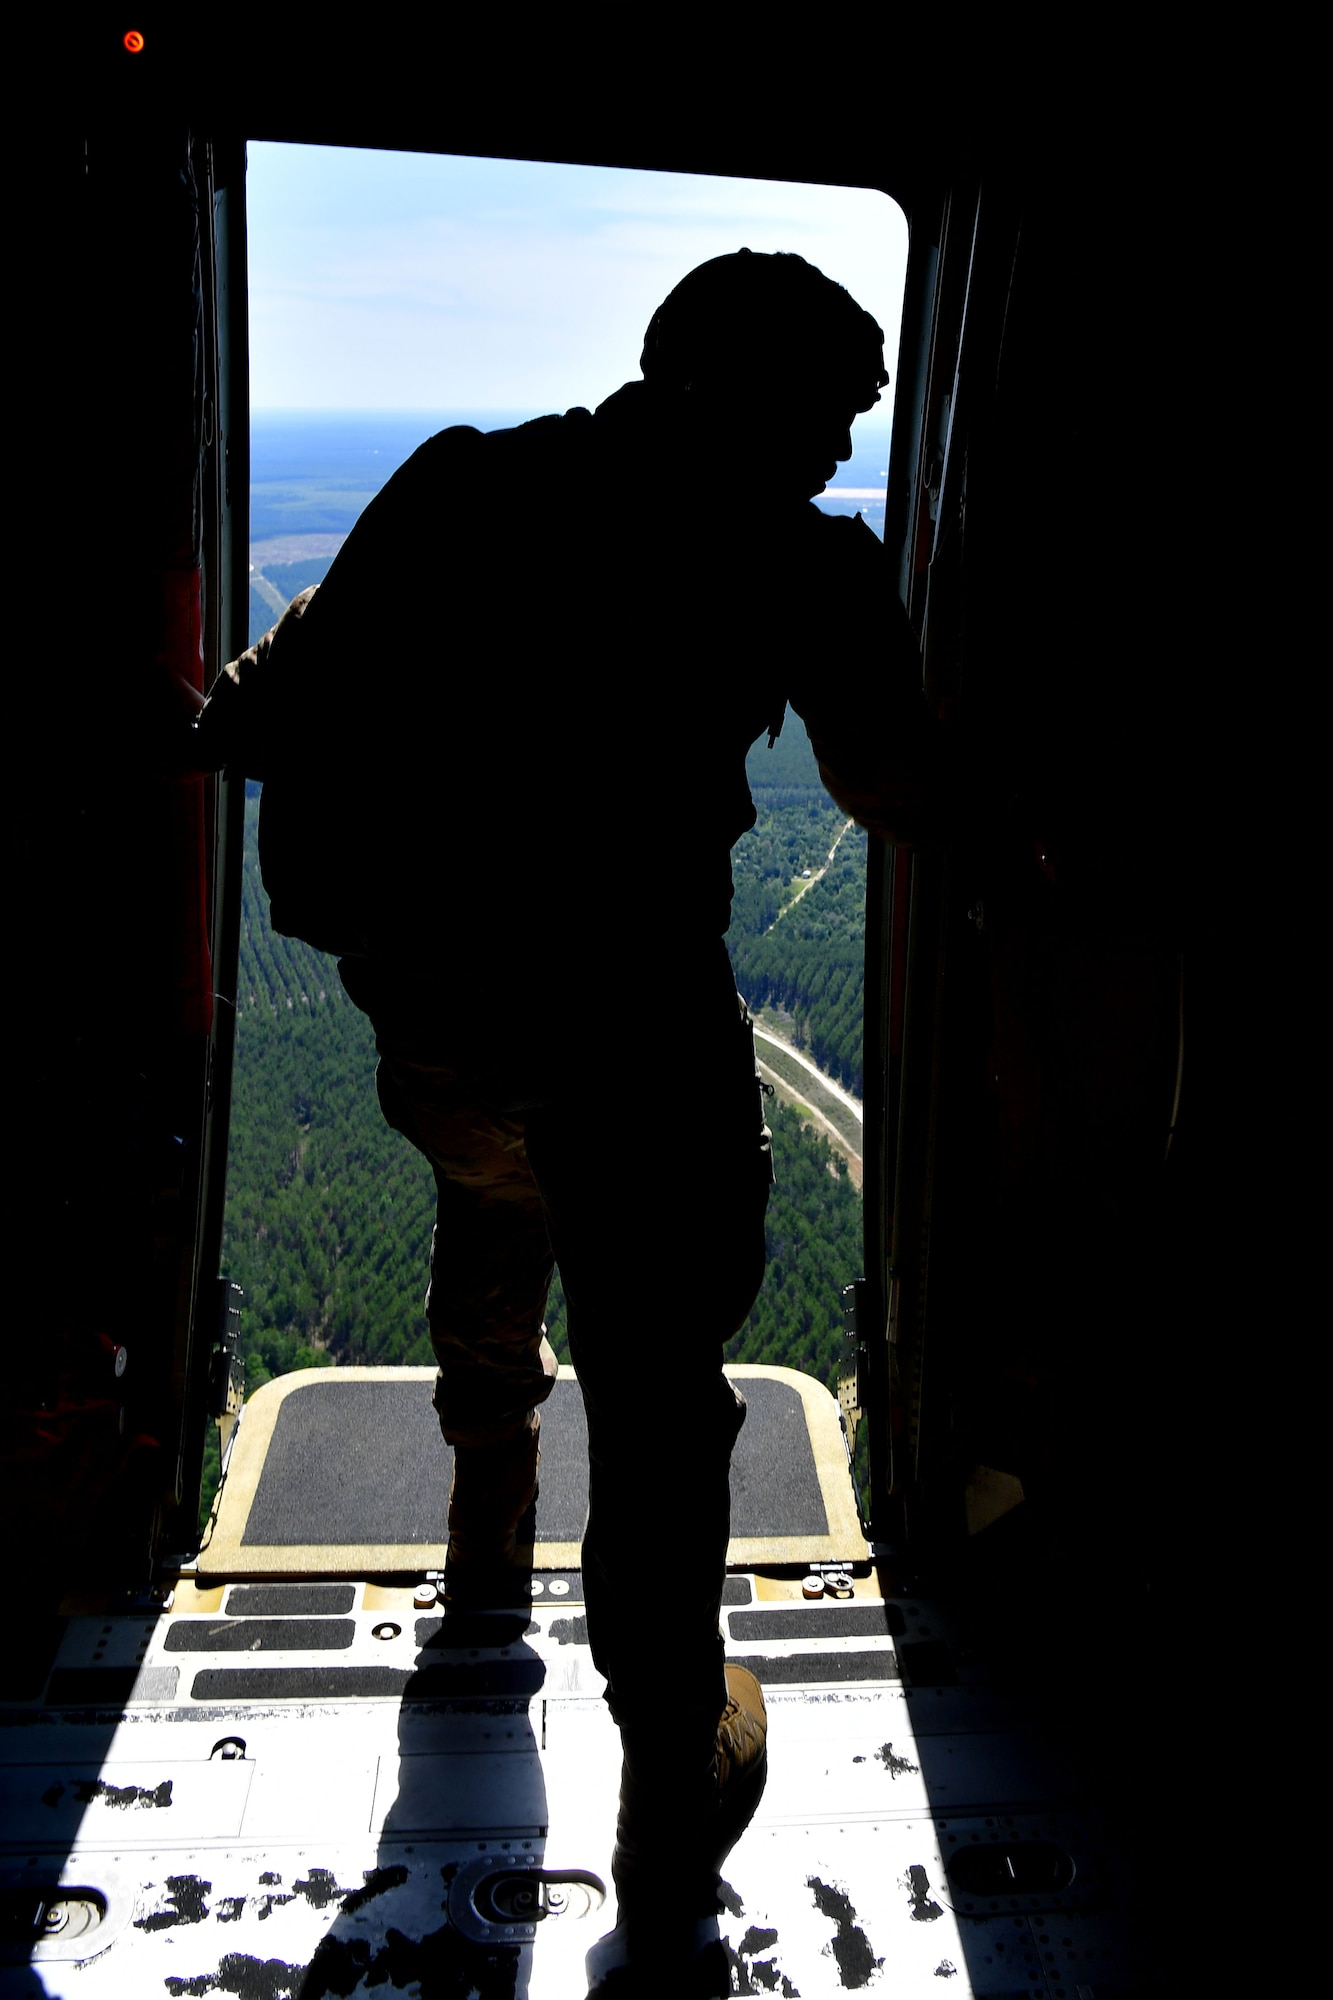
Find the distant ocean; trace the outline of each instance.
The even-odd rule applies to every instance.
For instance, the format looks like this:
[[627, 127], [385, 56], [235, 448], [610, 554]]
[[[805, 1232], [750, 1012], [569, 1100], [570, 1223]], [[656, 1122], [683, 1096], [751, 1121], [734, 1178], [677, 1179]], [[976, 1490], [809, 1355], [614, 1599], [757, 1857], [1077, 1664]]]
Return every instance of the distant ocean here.
[[[381, 412], [257, 411], [251, 418], [251, 543], [260, 544], [280, 538], [345, 536], [370, 498], [426, 438], [453, 424], [466, 423], [484, 431], [514, 426], [543, 411], [402, 411]], [[853, 458], [840, 468], [837, 484], [818, 503], [827, 513], [860, 513], [882, 538], [890, 427], [886, 419], [872, 428], [857, 426]], [[761, 500], [748, 484], [744, 462], [738, 460], [730, 475], [710, 475], [709, 490], [727, 487], [729, 504]]]

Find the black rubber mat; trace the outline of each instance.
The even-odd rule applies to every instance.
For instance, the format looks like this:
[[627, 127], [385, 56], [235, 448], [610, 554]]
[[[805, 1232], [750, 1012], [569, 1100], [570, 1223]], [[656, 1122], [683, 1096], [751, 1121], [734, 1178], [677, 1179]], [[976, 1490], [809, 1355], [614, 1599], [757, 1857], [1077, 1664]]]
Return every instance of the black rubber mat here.
[[[244, 1545], [276, 1547], [442, 1543], [447, 1537], [446, 1510], [452, 1455], [440, 1437], [427, 1390], [421, 1382], [334, 1380], [302, 1385], [283, 1399], [243, 1535]], [[760, 1379], [744, 1383], [749, 1412], [732, 1457], [732, 1536], [806, 1536], [829, 1532], [801, 1397], [789, 1383]], [[541, 1486], [537, 1510], [538, 1543], [578, 1541], [587, 1508], [586, 1428], [581, 1394], [573, 1381], [560, 1381], [543, 1409]], [[669, 1534], [672, 1482], [689, 1476], [691, 1411], [670, 1405], [668, 1370], [663, 1400], [643, 1416], [644, 1514]]]
[[[796, 1537], [828, 1534], [829, 1522], [820, 1489], [802, 1399], [789, 1383], [760, 1378], [744, 1381], [743, 1390], [749, 1410], [735, 1447], [731, 1467], [731, 1533], [733, 1537]], [[666, 1462], [688, 1464], [688, 1432], [674, 1440], [665, 1438]]]
[[225, 1608], [227, 1617], [299, 1617], [344, 1615], [352, 1611], [355, 1600], [355, 1586], [347, 1583], [280, 1583], [237, 1584], [230, 1590]]
[[873, 1637], [902, 1634], [907, 1624], [899, 1608], [891, 1605], [861, 1606], [815, 1602], [808, 1605], [772, 1606], [730, 1613], [728, 1624], [735, 1640], [809, 1639], [816, 1637]]
[[[447, 1540], [446, 1510], [453, 1455], [440, 1436], [427, 1386], [418, 1381], [333, 1381], [304, 1385], [283, 1400], [244, 1532], [243, 1544], [273, 1546], [441, 1543]], [[543, 1411], [543, 1458], [538, 1516], [538, 1537], [548, 1540], [575, 1540], [581, 1535], [586, 1504], [586, 1438], [582, 1402], [574, 1384], [559, 1383]]]
[[865, 1680], [896, 1680], [900, 1678], [898, 1666], [892, 1649], [874, 1651], [734, 1657], [728, 1654], [728, 1663], [746, 1668], [764, 1685], [842, 1682]]
[[166, 1634], [165, 1650], [172, 1652], [235, 1652], [345, 1650], [351, 1647], [356, 1632], [353, 1619], [310, 1617], [275, 1617], [244, 1620], [173, 1619]]
[[583, 1603], [583, 1586], [581, 1573], [577, 1571], [546, 1571], [532, 1580], [537, 1587], [533, 1592], [534, 1609], [553, 1607], [559, 1608], [572, 1602]]
[[533, 1627], [526, 1613], [513, 1613], [505, 1611], [471, 1612], [450, 1611], [448, 1615], [419, 1618], [415, 1624], [415, 1642], [419, 1648], [431, 1647], [437, 1650], [494, 1650], [513, 1644]]
[[190, 1690], [195, 1701], [339, 1700], [392, 1697], [408, 1700], [477, 1698], [500, 1699], [528, 1696], [538, 1691], [545, 1680], [545, 1665], [538, 1656], [529, 1654], [508, 1660], [489, 1657], [474, 1664], [437, 1664], [418, 1669], [366, 1666], [326, 1666], [227, 1668], [205, 1669], [196, 1674]]

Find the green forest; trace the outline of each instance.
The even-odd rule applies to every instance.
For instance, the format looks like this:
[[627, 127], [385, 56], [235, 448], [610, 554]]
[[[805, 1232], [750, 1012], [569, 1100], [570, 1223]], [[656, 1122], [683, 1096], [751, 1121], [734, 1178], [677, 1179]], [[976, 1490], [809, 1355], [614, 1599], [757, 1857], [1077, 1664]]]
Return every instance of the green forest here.
[[[247, 797], [236, 1055], [223, 1271], [243, 1289], [242, 1340], [248, 1392], [290, 1369], [341, 1364], [430, 1365], [423, 1301], [435, 1197], [427, 1163], [380, 1116], [373, 1086], [375, 1054], [371, 1025], [344, 994], [334, 959], [272, 931], [257, 858], [258, 796]], [[823, 790], [800, 721], [790, 716], [776, 747], [752, 750], [749, 769], [759, 818], [734, 852], [735, 902], [729, 943], [740, 989], [837, 1078], [860, 1090], [865, 840]], [[798, 1366], [835, 1389], [843, 1345], [839, 1292], [861, 1269], [860, 1199], [842, 1160], [795, 1112], [770, 1100], [777, 1182], [768, 1212], [769, 1275], [748, 1322], [730, 1345], [728, 1359]], [[558, 1273], [547, 1314], [550, 1337], [562, 1360], [568, 1357]], [[218, 1459], [211, 1439], [205, 1501], [211, 1501]], [[821, 879], [813, 880], [837, 840], [836, 857]], [[294, 592], [310, 579], [282, 579]]]

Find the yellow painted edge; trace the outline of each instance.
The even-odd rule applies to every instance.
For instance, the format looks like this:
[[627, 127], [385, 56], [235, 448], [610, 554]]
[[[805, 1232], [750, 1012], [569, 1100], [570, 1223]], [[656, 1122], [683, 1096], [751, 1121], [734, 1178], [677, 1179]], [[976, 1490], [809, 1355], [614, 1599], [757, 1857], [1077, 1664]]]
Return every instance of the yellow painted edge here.
[[769, 1379], [790, 1385], [801, 1397], [828, 1528], [827, 1536], [732, 1538], [727, 1560], [734, 1565], [799, 1561], [864, 1561], [870, 1552], [861, 1528], [836, 1398], [820, 1382], [801, 1371], [781, 1366], [740, 1364], [724, 1371], [741, 1385], [748, 1379]]
[[413, 1602], [414, 1585], [382, 1585], [367, 1583], [364, 1588], [360, 1607], [367, 1612], [387, 1612], [402, 1616], [428, 1616], [434, 1607], [419, 1611]]
[[170, 1615], [189, 1614], [214, 1615], [221, 1610], [224, 1593], [224, 1585], [185, 1588], [180, 1582], [175, 1589]]

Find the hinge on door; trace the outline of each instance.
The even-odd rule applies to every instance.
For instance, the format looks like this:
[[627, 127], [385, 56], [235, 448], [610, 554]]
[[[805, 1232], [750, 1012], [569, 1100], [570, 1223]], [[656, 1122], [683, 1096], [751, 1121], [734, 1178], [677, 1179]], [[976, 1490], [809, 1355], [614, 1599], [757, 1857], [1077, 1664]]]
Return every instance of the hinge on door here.
[[841, 1299], [844, 1322], [845, 1344], [838, 1382], [838, 1398], [849, 1456], [854, 1455], [857, 1430], [862, 1415], [861, 1386], [863, 1347], [860, 1322], [865, 1289], [865, 1279], [859, 1279], [841, 1287]]
[[225, 1453], [244, 1398], [244, 1361], [239, 1348], [240, 1323], [243, 1294], [239, 1286], [223, 1277], [217, 1279], [216, 1327], [210, 1362], [208, 1414], [219, 1422], [221, 1451]]

